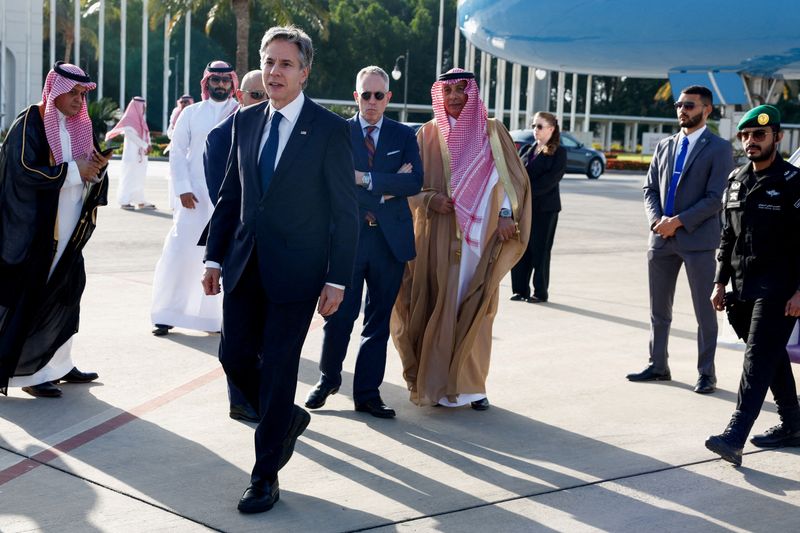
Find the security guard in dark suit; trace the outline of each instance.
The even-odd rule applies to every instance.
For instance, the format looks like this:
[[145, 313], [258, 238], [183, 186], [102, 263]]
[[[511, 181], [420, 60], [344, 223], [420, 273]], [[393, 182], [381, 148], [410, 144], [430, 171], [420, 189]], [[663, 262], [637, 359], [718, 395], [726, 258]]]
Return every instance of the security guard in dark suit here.
[[[772, 390], [781, 420], [780, 424], [750, 439], [754, 445], [761, 447], [800, 446], [800, 407], [786, 346], [800, 311], [800, 170], [783, 160], [777, 150], [783, 135], [780, 129], [780, 112], [768, 104], [751, 109], [739, 122], [737, 135], [750, 162], [731, 174], [725, 196], [724, 221], [712, 302], [718, 312], [728, 307], [729, 317], [739, 336], [747, 341], [736, 409], [724, 433], [707, 438], [706, 447], [737, 466], [741, 464], [744, 443], [759, 413], [768, 389]], [[734, 289], [726, 297], [725, 288], [730, 280]]]

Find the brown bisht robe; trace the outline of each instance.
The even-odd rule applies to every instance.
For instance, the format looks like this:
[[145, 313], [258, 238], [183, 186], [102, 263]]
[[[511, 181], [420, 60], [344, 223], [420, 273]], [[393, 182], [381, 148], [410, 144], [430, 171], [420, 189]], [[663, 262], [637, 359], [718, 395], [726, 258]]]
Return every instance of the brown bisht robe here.
[[[492, 326], [498, 305], [499, 283], [523, 254], [530, 234], [531, 202], [528, 177], [511, 138], [500, 122], [495, 122], [509, 176], [518, 200], [518, 212], [515, 217], [520, 234], [504, 243], [495, 236], [498, 216], [489, 216], [480, 261], [464, 295], [460, 308], [456, 309], [459, 280], [461, 242], [457, 237], [455, 215], [441, 215], [427, 208], [431, 198], [438, 192], [448, 194], [448, 185], [445, 181], [438, 129], [434, 119], [419, 129], [418, 138], [424, 172], [423, 192], [408, 199], [413, 212], [417, 258], [407, 264], [401, 289], [392, 314], [391, 329], [393, 340], [400, 354], [411, 401], [419, 405], [432, 405], [445, 396], [453, 402], [458, 394], [485, 393], [485, 381], [488, 374], [491, 350]], [[489, 213], [499, 213], [505, 198], [502, 174], [491, 194]]]

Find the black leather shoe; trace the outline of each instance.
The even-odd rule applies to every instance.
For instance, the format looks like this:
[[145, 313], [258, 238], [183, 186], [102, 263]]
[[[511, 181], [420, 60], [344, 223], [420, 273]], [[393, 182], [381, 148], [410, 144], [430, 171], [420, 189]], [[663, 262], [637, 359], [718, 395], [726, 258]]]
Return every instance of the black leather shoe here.
[[705, 442], [706, 448], [717, 454], [723, 459], [737, 466], [741, 466], [742, 462], [742, 454], [743, 448], [734, 443], [724, 434], [709, 437]]
[[308, 426], [311, 419], [310, 414], [295, 404], [293, 407], [293, 414], [289, 429], [282, 445], [281, 457], [278, 466], [278, 471], [287, 464], [293, 453], [296, 442], [298, 438]]
[[22, 387], [22, 391], [23, 391], [35, 397], [47, 397], [51, 398], [56, 397], [60, 397], [62, 394], [62, 390], [50, 382], [46, 382], [38, 385]]
[[95, 372], [83, 372], [77, 369], [77, 367], [73, 367], [67, 374], [58, 380], [54, 382], [62, 381], [70, 383], [88, 383], [97, 379], [98, 379], [99, 375]]
[[630, 381], [634, 382], [655, 381], [671, 381], [671, 375], [669, 369], [662, 373], [655, 371], [652, 365], [647, 367], [643, 372], [629, 374], [625, 377]]
[[538, 297], [535, 295], [527, 299], [528, 303], [546, 303], [548, 300], [548, 298], [544, 298]]
[[800, 429], [794, 429], [788, 428], [783, 423], [766, 430], [764, 433], [753, 436], [749, 441], [755, 446], [763, 448], [774, 448], [788, 446], [800, 446]]
[[694, 392], [701, 394], [709, 394], [715, 392], [716, 388], [716, 379], [713, 377], [704, 375], [700, 375], [696, 384], [694, 388]]
[[339, 390], [339, 386], [334, 386], [328, 385], [320, 381], [308, 394], [305, 403], [305, 407], [312, 409], [317, 409], [324, 406], [328, 396], [336, 394]]
[[526, 302], [530, 300], [529, 296], [525, 296], [520, 294], [515, 294], [509, 299], [512, 301], [521, 301]]
[[245, 404], [230, 405], [229, 415], [231, 419], [247, 421], [248, 422], [259, 422], [260, 419], [256, 411], [250, 406]]
[[389, 418], [393, 418], [397, 415], [393, 409], [386, 406], [380, 397], [376, 397], [361, 403], [355, 403], [355, 410], [361, 412], [366, 412], [375, 417], [387, 419]]
[[247, 514], [259, 513], [269, 511], [279, 499], [280, 495], [278, 478], [274, 482], [263, 487], [252, 484], [246, 489], [238, 503], [237, 509], [242, 513]]
[[484, 411], [489, 409], [490, 405], [488, 398], [484, 398], [470, 403], [471, 408], [478, 411]]
[[166, 336], [173, 327], [173, 326], [162, 324], [155, 324], [152, 333], [155, 336]]

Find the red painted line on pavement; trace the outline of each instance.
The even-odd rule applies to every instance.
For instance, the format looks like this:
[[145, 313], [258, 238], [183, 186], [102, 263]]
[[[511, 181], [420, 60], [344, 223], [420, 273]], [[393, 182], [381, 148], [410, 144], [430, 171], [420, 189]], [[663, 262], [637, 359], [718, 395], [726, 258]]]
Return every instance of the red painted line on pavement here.
[[[131, 409], [123, 412], [101, 423], [36, 454], [18, 463], [0, 471], [0, 486], [37, 468], [65, 454], [145, 415], [223, 376], [225, 371], [219, 367]], [[323, 324], [323, 319], [315, 318], [310, 325], [309, 331], [316, 329]]]

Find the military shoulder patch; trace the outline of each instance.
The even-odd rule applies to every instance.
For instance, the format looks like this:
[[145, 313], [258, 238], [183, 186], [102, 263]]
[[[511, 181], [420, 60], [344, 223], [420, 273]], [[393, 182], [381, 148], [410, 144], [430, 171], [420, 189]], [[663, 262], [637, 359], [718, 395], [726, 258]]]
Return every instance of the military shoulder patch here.
[[784, 173], [784, 177], [786, 181], [788, 181], [795, 177], [798, 173], [798, 170], [788, 170]]

